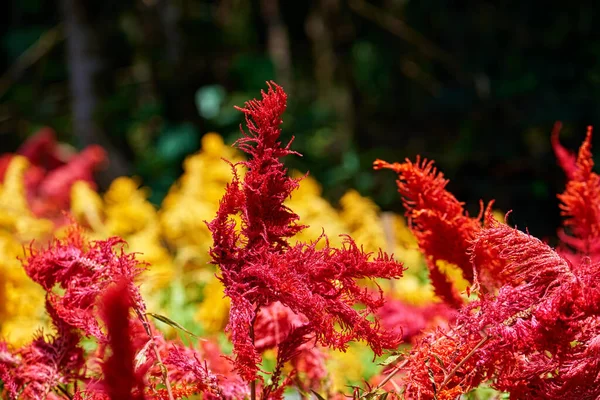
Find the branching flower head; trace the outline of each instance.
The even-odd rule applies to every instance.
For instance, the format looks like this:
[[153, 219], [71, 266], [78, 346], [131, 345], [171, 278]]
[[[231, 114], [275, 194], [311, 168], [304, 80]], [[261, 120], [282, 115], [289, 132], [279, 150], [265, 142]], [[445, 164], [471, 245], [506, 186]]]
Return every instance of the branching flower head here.
[[55, 325], [56, 333], [52, 335], [44, 335], [40, 332], [30, 344], [11, 352], [4, 343], [0, 343], [0, 379], [5, 385], [11, 399], [24, 398], [36, 400], [46, 399], [57, 384], [65, 384], [72, 380], [80, 378], [80, 371], [84, 364], [84, 355], [83, 350], [79, 345], [80, 336], [72, 327], [60, 320], [51, 305], [47, 302], [46, 307]]
[[[283, 203], [298, 186], [298, 180], [290, 178], [280, 158], [296, 153], [290, 149], [291, 142], [284, 146], [279, 142], [281, 117], [286, 107], [286, 95], [282, 88], [272, 82], [261, 100], [251, 100], [241, 110], [245, 115], [249, 132], [237, 142], [238, 147], [250, 156], [250, 160], [241, 163], [248, 171], [241, 180], [233, 164], [234, 176], [221, 201], [217, 216], [209, 225], [214, 241], [211, 251], [212, 261], [220, 267], [226, 295], [232, 299], [228, 328], [231, 334], [238, 370], [246, 380], [255, 380], [260, 359], [251, 334], [257, 313], [261, 307], [277, 301], [310, 320], [310, 330], [321, 344], [342, 349], [352, 340], [365, 340], [378, 355], [383, 348], [396, 346], [398, 338], [380, 330], [378, 323], [367, 318], [370, 313], [383, 304], [383, 299], [359, 287], [357, 280], [365, 278], [393, 278], [402, 275], [402, 266], [391, 258], [381, 253], [372, 261], [350, 238], [346, 238], [342, 248], [332, 248], [328, 245], [318, 249], [315, 242], [290, 244], [289, 239], [304, 228], [298, 222], [298, 216]], [[354, 304], [364, 304], [364, 310], [355, 310]], [[234, 217], [241, 218], [241, 224], [237, 227]]]
[[54, 131], [49, 128], [43, 128], [32, 136], [17, 150], [17, 154], [8, 153], [0, 156], [0, 182], [4, 181], [8, 169], [13, 160], [18, 157], [22, 157], [28, 160], [29, 164], [25, 172], [23, 182], [26, 189], [28, 204], [31, 210], [36, 216], [51, 218], [58, 223], [69, 222], [63, 218], [61, 212], [68, 209], [70, 201], [70, 189], [76, 181], [84, 181], [95, 188], [94, 173], [106, 163], [106, 151], [98, 145], [91, 145], [77, 153], [58, 143]]
[[[116, 236], [107, 240], [88, 243], [77, 226], [70, 230], [65, 239], [55, 239], [46, 249], [38, 250], [32, 248], [30, 256], [24, 266], [28, 275], [47, 291], [47, 300], [61, 319], [76, 328], [80, 329], [87, 335], [97, 338], [103, 338], [104, 334], [97, 319], [95, 306], [99, 297], [115, 279], [122, 277], [129, 279], [131, 296], [139, 311], [145, 311], [145, 305], [133, 280], [141, 271], [143, 267], [136, 259], [134, 254], [128, 254], [123, 250], [124, 241]], [[58, 292], [59, 287], [63, 292]]]

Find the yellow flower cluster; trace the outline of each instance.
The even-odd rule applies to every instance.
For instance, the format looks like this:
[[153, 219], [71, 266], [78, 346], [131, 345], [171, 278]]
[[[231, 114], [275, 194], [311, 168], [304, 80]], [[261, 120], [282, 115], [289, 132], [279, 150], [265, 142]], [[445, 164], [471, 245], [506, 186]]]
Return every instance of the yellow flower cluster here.
[[[297, 235], [296, 239], [303, 242], [311, 242], [316, 240], [324, 233], [326, 233], [330, 244], [333, 246], [340, 246], [342, 241], [339, 235], [349, 233], [346, 226], [340, 219], [338, 211], [326, 200], [322, 196], [322, 190], [320, 185], [315, 179], [310, 176], [305, 176], [296, 171], [291, 175], [297, 178], [302, 178], [299, 189], [294, 192], [292, 197], [286, 201], [286, 205], [299, 215], [301, 224], [308, 226]], [[323, 245], [324, 241], [319, 244]]]
[[25, 255], [24, 250], [33, 241], [43, 242], [48, 239], [53, 229], [53, 225], [50, 221], [36, 218], [30, 210], [27, 201], [24, 180], [25, 172], [28, 166], [28, 162], [24, 157], [14, 156], [7, 170], [4, 181], [0, 188], [0, 255], [0, 322], [0, 336], [9, 342], [18, 345], [28, 342], [35, 331], [47, 323], [44, 319], [44, 291], [26, 275], [19, 259]]

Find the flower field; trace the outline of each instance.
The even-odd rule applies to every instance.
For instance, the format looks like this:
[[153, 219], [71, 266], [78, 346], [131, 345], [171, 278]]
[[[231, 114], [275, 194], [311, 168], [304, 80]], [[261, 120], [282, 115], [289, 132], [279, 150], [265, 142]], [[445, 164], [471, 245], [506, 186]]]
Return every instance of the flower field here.
[[577, 155], [560, 145], [558, 123], [550, 139], [568, 182], [559, 199], [564, 225], [556, 248], [510, 225], [510, 216], [493, 210], [491, 198], [482, 200], [479, 216], [468, 215], [463, 204], [445, 189], [448, 182], [430, 161], [418, 157], [399, 163], [374, 160], [374, 168], [394, 172], [406, 215], [380, 211], [374, 202], [351, 190], [334, 206], [322, 197], [319, 183], [303, 172], [287, 170], [285, 159], [299, 156], [292, 142], [280, 138], [287, 96], [281, 87], [271, 82], [259, 100], [250, 100], [240, 110], [246, 120], [236, 145], [228, 147], [216, 132], [203, 135], [201, 150], [184, 161], [183, 172], [158, 209], [148, 201], [149, 193], [135, 178], [119, 177], [101, 194], [94, 181], [94, 173], [107, 164], [105, 150], [93, 145], [78, 153], [58, 142], [50, 129], [42, 129], [14, 153], [0, 157], [0, 397], [8, 399], [346, 399], [597, 399], [600, 395], [600, 178], [593, 170], [591, 127]]

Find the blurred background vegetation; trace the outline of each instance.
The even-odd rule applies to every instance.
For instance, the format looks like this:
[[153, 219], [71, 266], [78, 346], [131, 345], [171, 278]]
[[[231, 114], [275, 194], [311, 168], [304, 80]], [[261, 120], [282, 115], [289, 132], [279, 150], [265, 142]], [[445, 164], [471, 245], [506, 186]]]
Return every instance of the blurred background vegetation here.
[[399, 160], [419, 154], [434, 159], [451, 180], [450, 189], [476, 213], [479, 199], [497, 199], [497, 208], [515, 211], [511, 221], [539, 236], [553, 236], [560, 219], [555, 194], [563, 190], [564, 178], [556, 166], [549, 139], [553, 122], [563, 120], [562, 141], [574, 151], [583, 139], [586, 125], [597, 124], [600, 110], [600, 37], [596, 34], [599, 9], [591, 2], [576, 2], [571, 5], [515, 1], [367, 0], [284, 1], [280, 0], [6, 0], [0, 8], [0, 151], [14, 151], [27, 136], [46, 125], [55, 129], [60, 139], [79, 148], [95, 142], [109, 149], [111, 165], [100, 177], [102, 185], [121, 174], [138, 175], [152, 190], [152, 201], [158, 204], [173, 181], [180, 175], [183, 157], [199, 149], [201, 135], [212, 130], [221, 133], [230, 144], [238, 137], [241, 115], [232, 107], [258, 95], [267, 80], [276, 80], [289, 93], [290, 103], [285, 119], [285, 139], [296, 136], [295, 148], [305, 157], [289, 159], [289, 166], [312, 174], [323, 184], [325, 195], [335, 203], [345, 189], [354, 188], [374, 198], [383, 209], [401, 210], [392, 174], [371, 171], [373, 159]]

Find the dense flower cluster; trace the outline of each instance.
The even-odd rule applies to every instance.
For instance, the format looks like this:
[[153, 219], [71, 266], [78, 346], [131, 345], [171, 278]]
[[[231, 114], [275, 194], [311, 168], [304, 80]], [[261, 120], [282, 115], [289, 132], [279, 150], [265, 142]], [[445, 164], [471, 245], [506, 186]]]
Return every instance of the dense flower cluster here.
[[[597, 232], [600, 228], [598, 216], [598, 175], [592, 172], [591, 127], [577, 157], [573, 157], [559, 144], [556, 131], [552, 140], [559, 160], [569, 179], [564, 193], [559, 196], [568, 236], [563, 230], [561, 237], [564, 241], [558, 252], [534, 237], [498, 222], [487, 212], [485, 227], [471, 228], [469, 224], [454, 226], [448, 230], [437, 230], [420, 221], [413, 227], [428, 257], [446, 256], [436, 243], [445, 234], [461, 237], [465, 228], [471, 237], [466, 246], [453, 248], [453, 259], [465, 258], [471, 266], [478, 299], [462, 307], [455, 322], [446, 327], [439, 327], [421, 338], [402, 362], [392, 370], [397, 387], [402, 388], [404, 398], [425, 398], [452, 399], [473, 389], [485, 382], [517, 399], [592, 399], [600, 396], [599, 386], [600, 364], [597, 352], [600, 324], [598, 283], [600, 278], [596, 255]], [[417, 216], [434, 214], [438, 210], [457, 206], [455, 200], [444, 188], [445, 184], [428, 163], [421, 169], [418, 163], [390, 164], [377, 162], [375, 167], [389, 167], [400, 173], [399, 188], [406, 201], [409, 214], [413, 213], [415, 204], [426, 205]], [[435, 192], [434, 203], [410, 196], [416, 192], [410, 191], [406, 182], [414, 182], [425, 196]], [[450, 213], [445, 217], [454, 220], [456, 213]]]
[[[147, 191], [134, 178], [118, 177], [103, 195], [97, 192], [92, 173], [104, 163], [104, 152], [95, 146], [77, 153], [56, 142], [53, 131], [43, 129], [13, 154], [0, 157], [0, 351], [0, 398], [101, 400], [202, 398], [207, 399], [282, 399], [291, 391], [306, 399], [312, 391], [336, 400], [351, 392], [354, 398], [455, 399], [478, 390], [496, 390], [517, 399], [592, 399], [600, 397], [600, 267], [600, 176], [593, 172], [591, 127], [577, 155], [560, 146], [558, 123], [550, 140], [567, 180], [565, 191], [558, 196], [564, 221], [557, 249], [507, 224], [482, 203], [480, 215], [473, 218], [447, 189], [448, 182], [427, 159], [392, 164], [377, 160], [374, 167], [395, 170], [407, 218], [380, 211], [374, 203], [351, 190], [341, 198], [338, 209], [323, 199], [317, 181], [296, 171], [288, 174], [282, 159], [297, 154], [279, 138], [287, 94], [273, 82], [259, 100], [250, 101], [242, 108], [248, 132], [230, 149], [217, 134], [205, 134], [201, 151], [184, 162], [184, 175], [174, 184], [159, 210], [149, 203]], [[386, 348], [393, 350], [380, 367], [372, 359]], [[381, 251], [394, 252], [407, 268]]]
[[[228, 319], [229, 304], [214, 269], [207, 265], [210, 233], [204, 221], [214, 216], [233, 172], [222, 157], [237, 163], [244, 160], [241, 153], [224, 145], [220, 136], [210, 133], [202, 138], [203, 151], [186, 159], [183, 176], [174, 186], [158, 211], [147, 200], [148, 194], [134, 178], [118, 177], [103, 195], [97, 192], [91, 173], [103, 163], [103, 151], [94, 147], [79, 155], [56, 141], [53, 131], [45, 129], [33, 136], [17, 153], [2, 157], [2, 183], [0, 187], [0, 241], [3, 257], [0, 263], [0, 327], [4, 341], [0, 341], [0, 393], [9, 398], [60, 398], [67, 395], [77, 399], [140, 398], [178, 398], [203, 392], [203, 398], [242, 398], [250, 396], [250, 386], [234, 372], [234, 364], [223, 357], [221, 330]], [[343, 197], [339, 211], [323, 199], [317, 182], [305, 175], [293, 197], [285, 198], [285, 205], [296, 209], [307, 226], [292, 238], [308, 244], [294, 249], [297, 264], [316, 258], [317, 264], [337, 268], [349, 265], [384, 266], [391, 261], [366, 262], [367, 255], [343, 235], [352, 234], [369, 253], [384, 247], [401, 255], [409, 267], [405, 280], [393, 283], [377, 280], [387, 297], [393, 297], [399, 311], [411, 305], [434, 302], [433, 294], [420, 277], [421, 257], [401, 217], [381, 214], [373, 203], [352, 191]], [[264, 398], [278, 398], [291, 385], [301, 392], [317, 390], [331, 397], [377, 372], [377, 365], [372, 363], [372, 355], [362, 343], [348, 343], [350, 329], [331, 325], [328, 332], [338, 336], [337, 346], [345, 351], [328, 350], [319, 343], [308, 317], [276, 301], [258, 310], [255, 323], [256, 346], [267, 364], [274, 363], [263, 383], [256, 383]], [[145, 309], [166, 314], [210, 339], [193, 348], [162, 336], [144, 314]], [[366, 291], [350, 295], [379, 305], [382, 301], [375, 284], [366, 283]], [[325, 282], [332, 290], [341, 284], [356, 291], [353, 280], [365, 275], [342, 277]], [[178, 330], [174, 324], [161, 326], [169, 338]], [[349, 322], [366, 314], [346, 308], [344, 318], [351, 311]], [[53, 198], [43, 187], [57, 189], [60, 199]], [[166, 368], [170, 389], [166, 388], [162, 365]], [[425, 311], [424, 317], [433, 321], [438, 318]], [[23, 246], [29, 251], [22, 264]], [[332, 236], [318, 238], [325, 231]]]
[[[146, 306], [134, 281], [139, 274], [141, 266], [134, 255], [123, 251], [121, 239], [113, 238], [104, 241], [88, 242], [78, 229], [72, 229], [64, 240], [56, 240], [46, 249], [32, 251], [24, 267], [28, 274], [46, 290], [46, 308], [55, 326], [55, 334], [49, 336], [40, 334], [31, 344], [12, 350], [4, 343], [0, 360], [0, 376], [10, 398], [44, 399], [58, 390], [80, 382], [86, 385], [76, 394], [83, 399], [117, 399], [176, 398], [193, 393], [203, 393], [206, 398], [223, 396], [222, 391], [231, 392], [230, 398], [237, 398], [241, 382], [230, 371], [220, 379], [210, 370], [207, 361], [201, 362], [202, 352], [186, 347], [176, 341], [167, 341], [154, 329], [146, 315]], [[97, 349], [94, 353], [84, 352], [82, 344], [85, 337], [96, 341]]]

